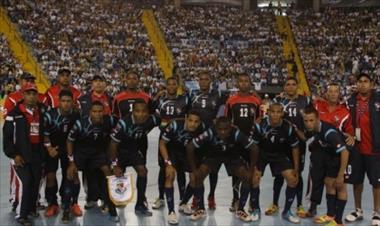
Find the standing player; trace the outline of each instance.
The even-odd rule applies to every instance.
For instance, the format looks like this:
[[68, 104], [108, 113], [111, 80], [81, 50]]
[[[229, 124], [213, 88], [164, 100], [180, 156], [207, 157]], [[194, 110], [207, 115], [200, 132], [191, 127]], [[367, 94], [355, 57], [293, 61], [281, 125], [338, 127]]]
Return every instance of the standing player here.
[[[300, 219], [294, 216], [290, 209], [297, 191], [297, 186], [299, 175], [299, 142], [295, 130], [290, 122], [284, 119], [284, 107], [279, 103], [272, 103], [268, 110], [268, 117], [263, 120], [254, 126], [252, 135], [254, 143], [258, 145], [260, 149], [260, 155], [258, 163], [258, 171], [257, 171], [253, 181], [253, 191], [251, 196], [253, 211], [251, 216], [253, 221], [258, 221], [260, 218], [260, 213], [259, 198], [260, 190], [259, 186], [260, 178], [264, 172], [265, 168], [269, 163], [273, 175], [277, 176], [280, 175], [285, 179], [287, 184], [285, 206], [282, 215], [284, 219], [292, 223], [299, 223]], [[289, 153], [290, 151], [292, 154], [290, 160]]]
[[[311, 138], [311, 145], [315, 142], [319, 144], [321, 148], [313, 151], [321, 151], [325, 153], [323, 163], [318, 165], [320, 171], [325, 172], [325, 176], [324, 180], [326, 188], [327, 211], [329, 216], [335, 216], [329, 220], [331, 221], [325, 222], [329, 226], [342, 226], [342, 218], [347, 199], [347, 189], [344, 182], [345, 172], [348, 164], [349, 154], [344, 139], [344, 135], [341, 133], [331, 125], [321, 121], [317, 110], [312, 107], [309, 107], [304, 110], [304, 114], [303, 116], [306, 130], [315, 134], [307, 137]], [[314, 162], [310, 163], [314, 165]]]
[[51, 108], [55, 108], [58, 107], [59, 103], [59, 93], [63, 90], [69, 90], [73, 95], [74, 104], [78, 102], [77, 101], [81, 94], [79, 90], [78, 90], [72, 86], [71, 85], [71, 72], [69, 69], [63, 68], [58, 70], [57, 84], [53, 86], [52, 86], [46, 91], [47, 105], [51, 107]]
[[[221, 93], [220, 91], [211, 89], [211, 78], [209, 72], [201, 72], [198, 74], [200, 91], [196, 93], [190, 93], [191, 99], [191, 109], [196, 111], [200, 113], [201, 120], [208, 126], [212, 126], [214, 121], [217, 117], [218, 113], [220, 109], [224, 104], [226, 100], [226, 96]], [[210, 188], [210, 192], [208, 196], [208, 207], [212, 210], [216, 208], [215, 197], [215, 191], [218, 179], [218, 171], [210, 173], [209, 178]]]
[[[218, 170], [223, 163], [225, 165], [228, 175], [237, 177], [242, 183], [240, 191], [240, 198], [238, 207], [235, 213], [237, 217], [243, 221], [247, 222], [251, 221], [251, 217], [246, 213], [244, 209], [250, 190], [250, 180], [258, 155], [258, 149], [251, 139], [246, 136], [240, 130], [233, 126], [229, 119], [225, 117], [221, 117], [216, 120], [215, 126], [196, 137], [186, 147], [190, 168], [192, 172], [191, 181], [196, 186], [193, 187], [194, 195], [198, 201], [198, 208], [191, 216], [191, 220], [199, 220], [205, 216], [204, 200], [203, 199], [204, 193], [203, 180], [210, 172]], [[204, 156], [199, 167], [197, 167], [195, 153], [195, 149], [202, 150], [205, 145], [207, 145], [211, 151]], [[250, 159], [250, 165], [242, 156], [242, 149], [249, 153]]]
[[[177, 173], [181, 173], [190, 172], [189, 166], [187, 160], [185, 147], [191, 139], [197, 136], [205, 130], [205, 125], [201, 122], [199, 113], [195, 111], [191, 111], [187, 114], [185, 119], [179, 119], [172, 121], [169, 125], [163, 132], [159, 145], [160, 149], [160, 153], [163, 159], [165, 166], [165, 191], [169, 214], [168, 217], [168, 222], [171, 224], [178, 224], [178, 220], [174, 210], [174, 195], [173, 182]], [[181, 199], [180, 211], [187, 212], [187, 200]]]
[[351, 96], [348, 100], [348, 107], [351, 113], [352, 119], [352, 123], [355, 129], [355, 135], [357, 142], [356, 148], [359, 152], [353, 159], [356, 160], [351, 163], [352, 167], [352, 181], [349, 181], [354, 184], [354, 192], [355, 206], [356, 210], [346, 216], [346, 221], [353, 222], [363, 219], [362, 198], [364, 175], [366, 173], [372, 188], [374, 209], [372, 220], [372, 226], [380, 226], [380, 166], [379, 168], [380, 159], [380, 92], [373, 89], [374, 85], [373, 79], [367, 74], [361, 73], [357, 79], [357, 87], [358, 93]]
[[108, 207], [111, 221], [118, 222], [119, 220], [114, 204], [110, 201], [106, 184], [106, 177], [112, 175], [106, 150], [108, 146], [110, 138], [110, 134], [115, 123], [112, 117], [104, 115], [104, 107], [102, 103], [98, 101], [92, 103], [90, 111], [90, 115], [82, 118], [76, 121], [73, 127], [70, 131], [67, 140], [67, 156], [69, 163], [67, 171], [67, 184], [64, 192], [63, 207], [64, 210], [62, 218], [63, 223], [68, 223], [70, 219], [70, 207], [75, 216], [80, 216], [82, 212], [75, 211], [75, 207], [80, 208], [77, 204], [80, 187], [78, 175], [78, 170], [82, 171], [100, 169], [104, 175], [102, 180], [104, 184], [101, 187], [105, 190], [101, 193], [106, 195], [101, 199], [105, 200]]
[[152, 212], [148, 208], [145, 195], [147, 183], [146, 152], [146, 150], [143, 150], [139, 143], [142, 137], [146, 137], [149, 132], [156, 126], [160, 125], [160, 120], [158, 116], [149, 114], [148, 104], [142, 101], [137, 101], [132, 105], [133, 109], [132, 114], [119, 120], [116, 127], [111, 135], [111, 140], [109, 148], [114, 174], [119, 177], [123, 175], [123, 173], [128, 166], [132, 166], [137, 173], [137, 177], [136, 184], [138, 196], [137, 197], [137, 202], [135, 206], [135, 212], [148, 216], [152, 216]]
[[17, 208], [18, 216], [17, 221], [23, 225], [32, 225], [27, 216], [38, 217], [37, 206], [37, 201], [39, 193], [39, 187], [42, 174], [42, 166], [44, 162], [43, 138], [42, 134], [44, 107], [43, 105], [38, 103], [38, 92], [34, 83], [27, 83], [22, 87], [23, 97], [23, 102], [17, 104], [15, 108], [9, 112], [6, 117], [3, 129], [3, 147], [5, 155], [13, 160], [12, 165], [18, 178], [20, 179], [21, 188], [19, 191], [19, 204]]
[[[251, 93], [251, 81], [249, 75], [245, 73], [238, 75], [237, 80], [237, 86], [239, 90], [237, 94], [229, 98], [226, 103], [225, 110], [225, 114], [239, 130], [247, 136], [249, 136], [251, 129], [255, 122], [260, 119], [260, 110], [261, 100], [256, 96]], [[239, 197], [238, 192], [238, 187], [240, 183], [236, 177], [233, 177], [232, 181], [233, 189], [233, 198], [230, 209], [231, 212], [235, 212]]]
[[[314, 105], [319, 114], [321, 120], [332, 125], [346, 136], [346, 142], [348, 146], [353, 146], [355, 141], [353, 136], [354, 132], [350, 114], [347, 108], [344, 104], [340, 104], [340, 88], [338, 84], [331, 83], [327, 88], [326, 100], [320, 99], [314, 101]], [[318, 147], [314, 147], [314, 150], [311, 150], [310, 158], [313, 163], [310, 167], [310, 173], [308, 191], [310, 198], [311, 204], [306, 216], [309, 217], [314, 217], [317, 211], [317, 207], [321, 202], [323, 193], [325, 172], [321, 172], [319, 164], [323, 164], [324, 155], [325, 153], [319, 150]], [[323, 215], [315, 219], [315, 222], [320, 223], [324, 223], [329, 220], [334, 216]]]
[[[59, 210], [57, 199], [58, 184], [57, 181], [56, 174], [59, 162], [62, 170], [62, 178], [59, 193], [62, 199], [63, 197], [63, 191], [66, 183], [66, 173], [68, 164], [66, 148], [66, 141], [68, 134], [75, 122], [79, 118], [79, 114], [73, 111], [74, 104], [73, 101], [73, 96], [71, 92], [67, 90], [62, 90], [59, 95], [59, 103], [58, 108], [54, 108], [45, 113], [44, 118], [44, 145], [47, 151], [47, 155], [45, 168], [46, 176], [46, 181], [45, 196], [48, 203], [48, 207], [45, 211], [45, 217], [51, 217], [57, 214]], [[80, 207], [76, 205], [72, 207], [72, 208], [75, 215], [81, 215]]]
[[[302, 205], [303, 193], [303, 185], [302, 172], [304, 168], [305, 158], [305, 138], [303, 132], [303, 122], [302, 115], [303, 109], [312, 104], [310, 97], [304, 96], [298, 94], [298, 83], [297, 78], [291, 77], [286, 80], [284, 87], [284, 93], [280, 96], [276, 97], [274, 100], [275, 103], [279, 103], [283, 105], [285, 114], [285, 119], [292, 123], [292, 124], [300, 142], [298, 146], [300, 150], [299, 155], [300, 153], [299, 173], [298, 171], [299, 178], [297, 188], [297, 215], [300, 217], [305, 217], [306, 213]], [[278, 210], [278, 202], [280, 194], [284, 179], [280, 174], [275, 177], [273, 188], [273, 202], [271, 206], [266, 209], [265, 214], [267, 215], [271, 215], [275, 214]], [[291, 153], [288, 154], [291, 156]]]
[[[86, 117], [88, 116], [93, 102], [98, 101], [102, 103], [104, 107], [104, 115], [111, 115], [112, 109], [112, 97], [106, 93], [107, 84], [104, 77], [99, 75], [95, 75], [92, 79], [92, 86], [90, 92], [87, 93], [81, 96], [78, 100], [80, 111], [82, 117]], [[87, 170], [86, 174], [82, 174], [84, 187], [87, 195], [86, 200], [85, 209], [93, 208], [97, 204], [97, 200], [101, 197], [100, 192], [105, 189], [100, 189], [100, 186], [103, 184], [101, 180], [98, 180], [98, 178], [102, 178], [103, 172], [97, 169], [93, 172]], [[106, 213], [106, 207], [103, 202], [102, 211]]]
[[[157, 95], [158, 101], [154, 101], [157, 102], [156, 114], [157, 113], [161, 119], [161, 123], [159, 127], [160, 131], [160, 138], [162, 137], [162, 133], [170, 122], [175, 119], [184, 119], [188, 111], [189, 107], [190, 101], [188, 97], [184, 95], [177, 95], [178, 87], [178, 80], [173, 77], [167, 79], [167, 86], [166, 91], [163, 91]], [[164, 160], [161, 154], [159, 152], [158, 156], [159, 166], [160, 167], [158, 179], [159, 197], [152, 206], [153, 209], [157, 209], [161, 208], [164, 204], [164, 199], [165, 169], [165, 165]], [[180, 199], [182, 199], [186, 184], [186, 178], [184, 172], [178, 172], [178, 176], [177, 178], [179, 189], [180, 195]]]

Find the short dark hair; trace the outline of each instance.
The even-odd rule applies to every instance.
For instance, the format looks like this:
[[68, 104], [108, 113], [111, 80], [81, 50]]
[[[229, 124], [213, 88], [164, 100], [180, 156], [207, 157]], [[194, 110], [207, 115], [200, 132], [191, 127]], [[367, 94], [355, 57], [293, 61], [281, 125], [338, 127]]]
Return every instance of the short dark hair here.
[[133, 70], [128, 70], [127, 72], [126, 70], [125, 77], [126, 77], [131, 74], [136, 75], [138, 78], [139, 75], [137, 71]]
[[199, 73], [197, 74], [199, 78], [201, 75], [208, 75], [206, 76], [211, 77], [210, 73], [209, 72], [204, 70], [204, 71], [197, 72]]
[[186, 116], [193, 115], [198, 116], [200, 119], [200, 112], [196, 110], [191, 110], [187, 112]]
[[217, 126], [221, 124], [226, 124], [224, 123], [229, 124], [231, 123], [230, 119], [225, 116], [220, 116], [222, 117], [218, 117], [216, 120], [215, 125]]
[[69, 69], [65, 68], [62, 68], [58, 70], [58, 75], [63, 75], [61, 74], [68, 73], [66, 74], [71, 75], [71, 71]]
[[133, 104], [133, 110], [136, 108], [134, 107], [140, 104], [147, 106], [145, 107], [148, 108], [148, 104], [143, 100], [140, 99], [136, 100]]
[[103, 102], [102, 104], [100, 101], [93, 101], [91, 105], [91, 108], [95, 106], [100, 106], [104, 108]]
[[166, 79], [167, 84], [170, 80], [173, 80], [177, 82], [178, 84], [178, 79], [175, 77], [173, 76]]
[[238, 73], [237, 76], [237, 78], [242, 77], [246, 77], [250, 78], [249, 74], [245, 72], [241, 72], [243, 73]]
[[291, 80], [296, 82], [297, 85], [298, 83], [298, 82], [297, 78], [293, 77], [287, 77], [284, 84], [285, 84], [289, 81], [291, 81]]
[[319, 112], [312, 106], [308, 106], [310, 107], [306, 107], [303, 112], [305, 114], [315, 114], [318, 118], [319, 116]]
[[357, 76], [357, 80], [358, 80], [362, 77], [364, 77], [368, 78], [372, 83], [373, 79], [369, 74], [363, 72], [361, 73]]
[[59, 94], [59, 98], [66, 97], [64, 96], [69, 97], [73, 99], [73, 95], [71, 91], [67, 90], [61, 90]]
[[281, 107], [282, 110], [284, 110], [284, 107], [281, 103], [275, 102], [273, 104], [272, 102], [269, 106], [269, 110], [271, 107], [279, 106], [277, 107]]

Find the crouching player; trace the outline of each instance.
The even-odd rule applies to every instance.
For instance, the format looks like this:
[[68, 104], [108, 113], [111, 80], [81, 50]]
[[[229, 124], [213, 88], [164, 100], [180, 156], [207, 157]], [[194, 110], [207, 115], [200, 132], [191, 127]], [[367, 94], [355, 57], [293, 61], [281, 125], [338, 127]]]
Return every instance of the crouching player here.
[[105, 176], [101, 179], [104, 184], [101, 187], [105, 190], [101, 192], [106, 196], [101, 198], [106, 201], [109, 209], [110, 220], [118, 223], [119, 219], [114, 204], [110, 201], [106, 184], [106, 177], [112, 175], [106, 151], [109, 143], [110, 134], [115, 123], [112, 117], [103, 115], [104, 107], [102, 103], [98, 101], [92, 103], [90, 111], [90, 115], [81, 119], [76, 121], [68, 136], [67, 143], [67, 152], [69, 161], [69, 165], [67, 171], [67, 179], [68, 179], [64, 193], [64, 201], [63, 199], [64, 210], [62, 218], [63, 223], [68, 223], [70, 219], [69, 210], [70, 204], [78, 202], [77, 201], [80, 188], [78, 174], [78, 170], [82, 171], [100, 169]]

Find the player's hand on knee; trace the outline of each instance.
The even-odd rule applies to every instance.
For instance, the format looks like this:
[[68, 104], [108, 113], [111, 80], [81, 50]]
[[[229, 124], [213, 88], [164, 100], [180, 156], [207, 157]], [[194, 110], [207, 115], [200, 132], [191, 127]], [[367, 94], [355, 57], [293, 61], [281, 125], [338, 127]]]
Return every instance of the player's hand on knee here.
[[54, 158], [58, 156], [58, 146], [54, 147], [50, 146], [47, 148], [48, 153], [50, 157]]
[[123, 176], [123, 172], [121, 168], [119, 166], [115, 166], [113, 169], [113, 173], [116, 177], [120, 177]]
[[74, 180], [74, 179], [76, 176], [78, 172], [77, 169], [76, 165], [74, 163], [70, 163], [72, 164], [69, 164], [69, 166], [67, 170], [67, 176], [68, 180]]
[[294, 178], [294, 184], [296, 184], [297, 185], [299, 181], [299, 174], [296, 170], [292, 170], [292, 175]]
[[175, 171], [176, 171], [174, 167], [172, 165], [168, 165], [167, 167], [166, 165], [165, 172], [166, 174], [166, 178], [171, 179], [175, 180], [174, 179], [175, 175]]
[[344, 174], [338, 174], [337, 179], [336, 177], [335, 184], [336, 188], [342, 188], [344, 185]]
[[14, 158], [14, 163], [16, 167], [23, 167], [25, 163], [25, 162], [21, 155], [16, 155]]

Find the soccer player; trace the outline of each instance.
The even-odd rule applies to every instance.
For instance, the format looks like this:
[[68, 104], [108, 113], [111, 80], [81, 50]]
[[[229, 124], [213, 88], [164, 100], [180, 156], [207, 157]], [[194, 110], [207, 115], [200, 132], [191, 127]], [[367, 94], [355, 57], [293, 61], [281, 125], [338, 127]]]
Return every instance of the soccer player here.
[[[251, 93], [251, 81], [249, 75], [245, 73], [237, 75], [237, 86], [239, 90], [237, 94], [230, 97], [227, 101], [225, 107], [225, 114], [239, 130], [247, 136], [249, 136], [251, 129], [255, 122], [260, 120], [260, 109], [261, 101], [259, 97]], [[231, 203], [230, 211], [235, 213], [238, 202], [239, 197], [238, 192], [239, 182], [237, 178], [233, 176], [232, 180], [233, 192], [233, 199]], [[242, 150], [243, 154], [247, 153]], [[247, 160], [250, 159], [246, 156]]]
[[67, 171], [67, 183], [64, 191], [62, 223], [68, 223], [70, 219], [70, 207], [75, 216], [80, 216], [82, 212], [72, 208], [80, 208], [77, 204], [80, 187], [78, 175], [78, 170], [85, 171], [99, 169], [104, 173], [102, 180], [104, 184], [102, 193], [106, 196], [101, 198], [106, 201], [106, 203], [109, 209], [109, 219], [114, 222], [118, 222], [119, 220], [114, 204], [110, 201], [106, 184], [106, 177], [112, 175], [106, 151], [110, 140], [110, 134], [115, 124], [113, 117], [104, 115], [104, 107], [102, 103], [98, 101], [92, 103], [90, 111], [90, 115], [82, 118], [76, 121], [73, 127], [70, 131], [67, 140], [67, 156], [69, 163]]
[[81, 94], [79, 90], [78, 90], [72, 86], [71, 85], [71, 72], [68, 68], [63, 68], [58, 70], [57, 83], [56, 85], [52, 86], [46, 91], [45, 95], [47, 99], [47, 105], [51, 107], [51, 108], [55, 108], [58, 107], [59, 103], [59, 93], [63, 90], [69, 90], [71, 93], [72, 91], [74, 103], [77, 103], [77, 101]]
[[[179, 86], [178, 81], [175, 77], [171, 77], [167, 79], [166, 86], [166, 90], [161, 92], [155, 97], [157, 104], [156, 112], [161, 119], [161, 123], [159, 127], [160, 131], [160, 138], [162, 137], [162, 133], [170, 122], [175, 119], [184, 119], [189, 109], [190, 99], [185, 95], [177, 95], [178, 88]], [[160, 167], [158, 179], [159, 197], [152, 206], [153, 209], [157, 209], [161, 208], [164, 204], [165, 180], [165, 165], [164, 160], [159, 150], [158, 159], [159, 167]], [[184, 192], [186, 184], [186, 178], [184, 172], [178, 172], [177, 180], [180, 194], [180, 199], [182, 199]]]
[[[178, 171], [179, 173], [190, 172], [186, 154], [186, 146], [189, 141], [200, 134], [206, 129], [200, 118], [199, 112], [193, 111], [187, 112], [186, 119], [178, 119], [171, 122], [163, 132], [162, 136], [159, 143], [160, 153], [163, 159], [165, 166], [165, 191], [169, 214], [168, 217], [168, 222], [171, 224], [178, 224], [178, 220], [174, 208], [174, 195], [173, 182]], [[187, 209], [187, 200], [182, 200], [182, 196], [179, 210], [186, 213]], [[186, 197], [187, 199], [191, 197]]]
[[352, 117], [352, 123], [355, 129], [356, 144], [356, 148], [359, 152], [358, 154], [354, 152], [355, 156], [354, 161], [351, 163], [352, 167], [352, 180], [351, 182], [354, 186], [355, 211], [346, 216], [346, 220], [350, 222], [355, 222], [363, 219], [362, 198], [364, 175], [366, 173], [372, 188], [374, 209], [372, 220], [372, 225], [376, 226], [380, 226], [380, 166], [379, 168], [380, 159], [380, 92], [373, 89], [374, 85], [373, 79], [369, 74], [361, 73], [357, 79], [357, 88], [358, 92], [353, 95], [348, 99], [347, 104]]
[[[298, 145], [300, 152], [299, 151], [300, 156], [299, 171], [298, 173], [299, 177], [297, 188], [297, 212], [296, 212], [299, 217], [305, 217], [306, 213], [302, 205], [303, 193], [303, 185], [302, 172], [304, 168], [305, 158], [305, 147], [306, 149], [305, 138], [303, 132], [303, 122], [302, 115], [303, 109], [311, 105], [311, 98], [306, 96], [300, 95], [298, 93], [298, 83], [297, 78], [291, 77], [286, 80], [284, 87], [284, 91], [282, 95], [276, 97], [273, 101], [276, 103], [280, 103], [283, 105], [285, 114], [285, 119], [292, 123], [292, 124], [300, 142]], [[284, 182], [284, 178], [280, 175], [276, 175], [273, 186], [273, 202], [271, 206], [265, 210], [265, 215], [271, 215], [275, 214], [278, 210], [278, 202], [282, 186]]]
[[23, 101], [17, 104], [15, 108], [9, 112], [6, 117], [3, 129], [3, 150], [6, 156], [13, 160], [12, 166], [21, 183], [21, 188], [19, 191], [19, 204], [17, 208], [18, 217], [17, 220], [21, 225], [32, 225], [27, 215], [34, 217], [38, 217], [37, 206], [37, 201], [39, 193], [39, 187], [42, 174], [42, 168], [44, 161], [43, 157], [44, 155], [42, 134], [44, 106], [38, 102], [38, 94], [37, 87], [32, 83], [27, 83], [22, 87], [23, 97]]
[[[205, 216], [204, 200], [203, 199], [204, 192], [203, 181], [209, 173], [218, 169], [223, 164], [225, 165], [228, 175], [237, 177], [242, 183], [240, 191], [240, 198], [238, 207], [235, 213], [237, 217], [243, 221], [247, 222], [251, 221], [251, 217], [246, 213], [244, 209], [250, 190], [250, 181], [253, 170], [256, 163], [258, 152], [257, 146], [243, 133], [238, 129], [232, 125], [231, 121], [226, 117], [221, 117], [216, 120], [215, 126], [207, 130], [203, 133], [196, 137], [187, 145], [186, 149], [191, 171], [191, 175], [190, 179], [193, 186], [194, 195], [198, 202], [198, 209], [191, 215], [190, 219], [195, 221], [200, 219]], [[210, 151], [204, 156], [199, 167], [197, 167], [195, 153], [195, 149], [197, 148], [201, 150], [206, 145], [208, 146]], [[242, 149], [248, 152], [250, 157], [250, 165], [242, 156]]]
[[[346, 138], [346, 142], [348, 146], [353, 146], [355, 141], [353, 136], [354, 134], [350, 113], [345, 105], [340, 103], [340, 85], [333, 83], [328, 85], [326, 93], [326, 100], [322, 99], [318, 99], [314, 101], [314, 105], [319, 114], [321, 120], [332, 125], [338, 130], [344, 134]], [[314, 217], [317, 211], [317, 207], [321, 202], [323, 194], [325, 172], [321, 171], [321, 169], [318, 165], [323, 163], [325, 153], [321, 151], [318, 151], [318, 147], [313, 146], [311, 150], [310, 158], [313, 163], [310, 167], [309, 187], [308, 187], [311, 204], [306, 216], [309, 217]], [[324, 223], [330, 220], [333, 216], [323, 215], [314, 219], [314, 221], [318, 223]]]
[[[226, 100], [227, 96], [222, 94], [220, 91], [211, 89], [211, 77], [209, 73], [204, 71], [198, 74], [199, 82], [199, 92], [190, 93], [191, 101], [191, 109], [196, 111], [200, 113], [201, 120], [208, 126], [212, 126], [214, 122], [218, 115], [218, 113], [223, 107]], [[216, 209], [215, 192], [218, 179], [218, 171], [214, 172], [216, 173], [211, 172], [209, 176], [210, 190], [208, 197], [208, 206], [210, 210]], [[192, 207], [196, 206], [196, 202], [194, 202]], [[195, 201], [195, 199], [192, 200]]]
[[[347, 200], [347, 189], [345, 183], [344, 184], [345, 173], [348, 163], [349, 155], [344, 138], [344, 135], [331, 125], [320, 120], [318, 112], [315, 108], [309, 107], [304, 110], [304, 114], [303, 116], [306, 130], [312, 134], [306, 136], [312, 140], [307, 141], [310, 142], [312, 146], [314, 142], [321, 146], [321, 148], [313, 151], [320, 151], [325, 152], [324, 159], [322, 160], [323, 164], [318, 165], [321, 171], [325, 172], [325, 176], [324, 180], [326, 188], [327, 212], [327, 216], [334, 216], [329, 222], [325, 222], [329, 226], [342, 226], [342, 217]], [[314, 165], [314, 162], [310, 163]]]
[[[45, 196], [48, 203], [48, 207], [45, 211], [45, 217], [51, 217], [57, 214], [59, 210], [57, 199], [58, 184], [57, 181], [56, 174], [59, 162], [62, 170], [62, 178], [59, 193], [62, 198], [63, 196], [63, 189], [65, 188], [66, 176], [68, 162], [66, 148], [66, 141], [68, 134], [75, 122], [79, 118], [79, 114], [73, 110], [74, 105], [73, 98], [73, 94], [67, 90], [62, 90], [59, 95], [59, 104], [57, 108], [54, 108], [45, 113], [44, 118], [44, 143], [47, 153], [46, 163], [45, 165], [46, 181]], [[76, 215], [80, 215], [80, 208], [76, 206], [72, 208]]]
[[[260, 147], [260, 156], [257, 166], [257, 170], [253, 182], [253, 191], [251, 196], [253, 211], [251, 217], [253, 221], [259, 221], [261, 213], [260, 214], [259, 196], [260, 190], [259, 186], [260, 182], [260, 178], [264, 172], [267, 165], [269, 165], [274, 176], [281, 175], [285, 179], [287, 184], [285, 205], [281, 216], [286, 220], [292, 223], [300, 223], [300, 219], [294, 216], [290, 209], [296, 194], [299, 175], [299, 159], [300, 153], [298, 145], [299, 143], [295, 130], [290, 122], [284, 119], [284, 109], [281, 103], [272, 103], [268, 110], [268, 117], [264, 119], [253, 127], [252, 137], [254, 142]], [[292, 154], [288, 155], [290, 151]]]
[[113, 171], [115, 175], [121, 177], [127, 166], [132, 166], [137, 173], [136, 188], [137, 186], [137, 202], [135, 206], [135, 212], [148, 216], [152, 216], [152, 212], [148, 208], [145, 195], [147, 180], [147, 175], [148, 171], [146, 167], [146, 151], [144, 151], [139, 143], [141, 137], [146, 137], [149, 132], [156, 126], [160, 125], [160, 118], [155, 115], [149, 115], [148, 104], [142, 101], [137, 101], [132, 105], [133, 109], [132, 114], [119, 120], [114, 130], [111, 135], [111, 141], [109, 146], [109, 150], [112, 162]]

